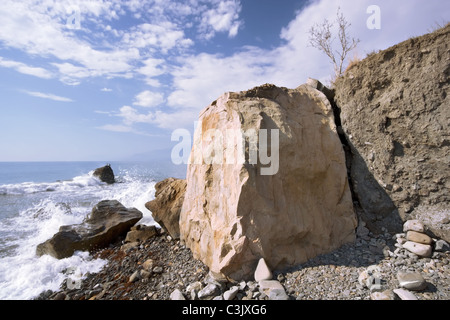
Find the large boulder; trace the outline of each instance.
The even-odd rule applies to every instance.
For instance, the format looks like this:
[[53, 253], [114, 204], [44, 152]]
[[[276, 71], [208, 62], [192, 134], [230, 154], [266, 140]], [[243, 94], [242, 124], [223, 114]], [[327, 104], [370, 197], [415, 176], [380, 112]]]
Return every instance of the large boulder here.
[[343, 77], [338, 79], [335, 84], [336, 93], [335, 99], [340, 111], [342, 127], [351, 148], [352, 155], [351, 168], [351, 178], [354, 192], [362, 209], [362, 217], [369, 229], [378, 233], [383, 226], [394, 232], [401, 231], [402, 222], [409, 219], [417, 219], [425, 223], [435, 235], [450, 241], [450, 107], [450, 98], [448, 94], [450, 87], [450, 51], [448, 45], [450, 41], [450, 24], [446, 27], [430, 34], [408, 40], [378, 53], [374, 53], [348, 69]]
[[93, 209], [91, 213], [83, 223], [75, 225], [61, 226], [58, 232], [50, 239], [38, 245], [35, 253], [39, 256], [47, 254], [59, 259], [72, 256], [75, 251], [90, 251], [100, 248], [105, 247], [127, 233], [133, 225], [137, 223], [142, 217], [142, 213], [138, 210], [134, 208], [126, 208], [119, 202], [115, 200], [104, 200], [97, 204]]
[[186, 189], [186, 180], [173, 178], [169, 178], [159, 182], [155, 186], [155, 199], [145, 204], [146, 208], [151, 211], [154, 220], [167, 230], [171, 237], [175, 239], [181, 238], [180, 237], [179, 218], [182, 205], [183, 205], [184, 197]]
[[115, 182], [115, 178], [114, 173], [110, 165], [108, 163], [106, 166], [98, 168], [94, 170], [93, 175], [97, 177], [103, 182], [110, 184], [116, 183]]
[[[264, 258], [269, 268], [275, 270], [302, 263], [315, 256], [332, 250], [355, 239], [356, 219], [347, 178], [344, 152], [336, 130], [332, 108], [324, 94], [306, 84], [292, 90], [271, 85], [264, 85], [248, 91], [224, 94], [201, 112], [187, 171], [187, 188], [180, 216], [180, 228], [181, 238], [192, 251], [195, 258], [200, 259], [214, 272], [223, 274], [232, 279], [251, 279], [259, 258]], [[248, 136], [250, 142], [244, 146], [241, 136]]]

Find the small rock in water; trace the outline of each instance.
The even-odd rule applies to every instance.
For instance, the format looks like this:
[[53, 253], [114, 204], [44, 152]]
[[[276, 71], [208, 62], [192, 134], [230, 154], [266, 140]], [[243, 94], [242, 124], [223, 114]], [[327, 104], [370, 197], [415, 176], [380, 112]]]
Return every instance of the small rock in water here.
[[114, 173], [110, 165], [109, 164], [105, 166], [104, 167], [98, 168], [94, 170], [93, 175], [97, 177], [103, 182], [105, 182], [109, 184], [113, 184], [115, 182], [115, 178]]

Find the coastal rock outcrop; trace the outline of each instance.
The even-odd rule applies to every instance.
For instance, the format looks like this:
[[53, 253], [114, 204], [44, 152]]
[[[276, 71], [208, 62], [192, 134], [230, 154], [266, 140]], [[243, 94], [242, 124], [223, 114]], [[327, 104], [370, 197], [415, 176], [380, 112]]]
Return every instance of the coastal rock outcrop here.
[[138, 210], [134, 208], [126, 208], [119, 202], [115, 200], [105, 200], [100, 202], [93, 208], [91, 213], [83, 223], [75, 225], [61, 226], [58, 232], [50, 239], [38, 245], [35, 253], [39, 256], [47, 254], [59, 259], [72, 256], [75, 251], [90, 251], [107, 246], [121, 236], [125, 235], [130, 229], [135, 224], [142, 218], [142, 213]]
[[97, 177], [103, 182], [108, 183], [106, 184], [111, 184], [115, 183], [115, 176], [113, 171], [110, 165], [108, 163], [106, 166], [98, 168], [94, 170], [93, 175]]
[[295, 89], [280, 88], [273, 85], [264, 85], [248, 91], [224, 94], [201, 112], [187, 171], [187, 188], [180, 216], [180, 228], [181, 240], [192, 250], [194, 257], [201, 260], [214, 272], [223, 274], [232, 279], [251, 278], [259, 259], [263, 257], [269, 268], [275, 270], [298, 264], [322, 253], [328, 252], [355, 239], [356, 219], [347, 178], [344, 152], [336, 130], [332, 107], [324, 94], [308, 85], [303, 85]]
[[450, 240], [450, 107], [449, 93], [450, 85], [450, 24], [445, 27], [430, 34], [408, 40], [378, 53], [374, 53], [348, 69], [343, 77], [338, 79], [335, 84], [336, 92], [335, 99], [340, 111], [340, 120], [352, 153], [351, 166], [351, 178], [354, 193], [362, 209], [362, 217], [371, 231], [380, 232], [383, 226], [392, 232], [400, 231], [403, 222], [409, 219], [420, 219], [433, 234], [448, 241]]
[[179, 220], [181, 208], [183, 204], [186, 187], [186, 180], [173, 178], [169, 178], [159, 182], [155, 186], [155, 199], [145, 204], [146, 208], [150, 210], [155, 221], [165, 228], [172, 238], [176, 239], [180, 238], [180, 233]]

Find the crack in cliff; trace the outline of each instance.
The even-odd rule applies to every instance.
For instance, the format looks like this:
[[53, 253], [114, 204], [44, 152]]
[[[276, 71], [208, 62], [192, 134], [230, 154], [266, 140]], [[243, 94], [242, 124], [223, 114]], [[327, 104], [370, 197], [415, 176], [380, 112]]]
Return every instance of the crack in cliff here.
[[332, 107], [337, 133], [342, 145], [344, 151], [346, 164], [347, 173], [347, 177], [352, 197], [353, 203], [358, 203], [358, 199], [355, 192], [351, 175], [351, 169], [353, 157], [351, 150], [350, 144], [346, 137], [345, 133], [343, 129], [340, 115], [341, 111], [334, 98], [334, 89], [329, 91], [332, 91], [332, 95], [327, 97]]
[[344, 151], [347, 173], [347, 177], [348, 183], [351, 193], [354, 206], [359, 204], [358, 198], [355, 191], [351, 175], [351, 170], [353, 159], [353, 155], [350, 144], [346, 137], [345, 133], [343, 129], [340, 115], [341, 111], [335, 100], [335, 89], [330, 89], [317, 80], [308, 77], [307, 84], [317, 90], [323, 93], [330, 104], [333, 110], [333, 114], [334, 122], [336, 126], [336, 130]]

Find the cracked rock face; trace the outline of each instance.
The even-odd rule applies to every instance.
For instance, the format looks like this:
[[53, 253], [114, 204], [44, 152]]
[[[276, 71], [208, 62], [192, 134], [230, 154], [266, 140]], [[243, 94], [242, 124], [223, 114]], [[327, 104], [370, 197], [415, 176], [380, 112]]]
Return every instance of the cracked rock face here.
[[450, 40], [450, 25], [433, 33], [408, 40], [378, 53], [369, 56], [351, 68], [335, 83], [336, 93], [335, 101], [341, 110], [341, 123], [352, 152], [351, 178], [354, 192], [363, 210], [363, 218], [370, 230], [378, 233], [383, 226], [394, 232], [400, 231], [402, 222], [409, 219], [420, 219], [438, 237], [450, 240], [450, 212], [448, 208], [450, 201], [450, 169], [450, 101], [448, 96], [450, 81], [450, 51], [448, 47]]
[[[226, 93], [201, 112], [199, 125], [194, 136], [194, 144], [187, 172], [187, 188], [180, 216], [180, 237], [192, 251], [195, 258], [200, 259], [214, 272], [221, 273], [233, 279], [251, 278], [259, 258], [264, 258], [269, 268], [276, 270], [304, 262], [315, 256], [332, 250], [355, 239], [356, 221], [347, 176], [344, 153], [337, 133], [331, 106], [325, 95], [306, 84], [291, 90], [270, 85], [265, 85], [245, 92]], [[257, 149], [253, 150], [249, 141], [245, 146], [245, 162], [236, 161], [241, 145], [230, 137], [229, 132], [256, 133]], [[268, 136], [258, 135], [265, 130]], [[258, 154], [257, 162], [251, 157]], [[218, 142], [223, 148], [215, 148]], [[195, 158], [203, 154], [203, 159]]]

